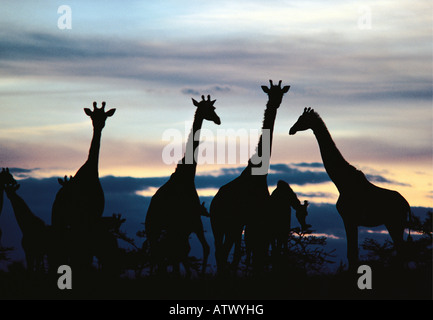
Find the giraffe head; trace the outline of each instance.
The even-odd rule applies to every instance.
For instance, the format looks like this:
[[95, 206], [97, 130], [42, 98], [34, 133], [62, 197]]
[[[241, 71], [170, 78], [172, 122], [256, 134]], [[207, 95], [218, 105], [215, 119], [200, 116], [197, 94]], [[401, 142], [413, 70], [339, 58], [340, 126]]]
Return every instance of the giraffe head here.
[[0, 173], [0, 187], [4, 187], [5, 185], [12, 184], [16, 183], [16, 182], [12, 175], [9, 171], [9, 168], [2, 168], [1, 172]]
[[69, 187], [72, 181], [72, 176], [69, 176], [69, 180], [68, 181], [68, 176], [65, 176], [63, 179], [63, 180], [59, 178], [58, 177], [57, 182], [63, 187], [60, 189], [64, 189]]
[[309, 129], [313, 129], [319, 118], [318, 114], [314, 111], [314, 109], [309, 108], [305, 108], [303, 113], [299, 118], [295, 124], [290, 128], [289, 133], [291, 135], [293, 135], [299, 131], [304, 131]]
[[74, 177], [70, 176], [68, 181], [68, 178], [65, 174], [63, 181], [61, 178], [58, 178], [58, 182], [62, 187], [66, 187], [72, 180], [73, 178]]
[[119, 232], [120, 230], [121, 225], [127, 220], [123, 218], [122, 219], [121, 214], [114, 214], [110, 217], [101, 217], [100, 220], [99, 224], [104, 228], [109, 231], [114, 232]]
[[300, 207], [296, 208], [296, 217], [301, 226], [302, 231], [303, 230], [306, 230], [310, 228], [311, 226], [311, 225], [306, 223], [306, 218], [308, 214], [307, 209], [309, 203], [306, 199], [304, 202], [305, 203], [298, 206]]
[[304, 200], [304, 205], [300, 203], [296, 195], [291, 188], [289, 184], [285, 181], [279, 180], [277, 184], [277, 187], [271, 195], [271, 200], [277, 207], [273, 208], [282, 208], [290, 214], [291, 210], [290, 207], [293, 207], [296, 211], [296, 217], [298, 221], [301, 226], [302, 230], [306, 230], [312, 226], [306, 223], [306, 218], [308, 214], [307, 209], [309, 202]]
[[268, 94], [269, 101], [268, 102], [268, 106], [278, 108], [280, 105], [282, 101], [283, 95], [289, 91], [290, 87], [291, 86], [284, 86], [282, 89], [281, 85], [282, 81], [280, 80], [278, 84], [279, 85], [274, 85], [272, 80], [269, 80], [270, 84], [270, 87], [262, 86], [261, 87], [264, 92]]
[[202, 95], [202, 100], [199, 102], [192, 98], [193, 103], [197, 108], [197, 115], [201, 116], [204, 119], [209, 121], [213, 121], [215, 124], [220, 125], [221, 123], [220, 119], [216, 113], [215, 114], [215, 109], [214, 104], [216, 100], [210, 100], [210, 96], [209, 94], [206, 101], [204, 95]]
[[101, 108], [97, 108], [97, 103], [93, 101], [93, 111], [88, 108], [84, 108], [85, 113], [90, 117], [91, 117], [93, 126], [96, 129], [101, 130], [104, 128], [107, 117], [110, 117], [115, 113], [116, 109], [111, 109], [106, 112], [105, 111], [105, 102], [102, 102], [102, 106]]
[[9, 183], [4, 186], [6, 194], [8, 197], [9, 198], [16, 193], [16, 191], [20, 188], [20, 184], [18, 184], [15, 180], [13, 183]]

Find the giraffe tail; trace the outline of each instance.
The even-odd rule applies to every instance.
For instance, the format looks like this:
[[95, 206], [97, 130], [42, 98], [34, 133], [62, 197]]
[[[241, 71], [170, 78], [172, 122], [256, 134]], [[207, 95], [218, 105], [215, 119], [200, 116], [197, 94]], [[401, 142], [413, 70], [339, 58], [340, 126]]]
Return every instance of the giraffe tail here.
[[409, 206], [408, 213], [408, 218], [407, 223], [408, 233], [407, 242], [412, 242], [411, 229], [413, 229], [413, 226], [415, 221], [415, 217], [410, 207]]

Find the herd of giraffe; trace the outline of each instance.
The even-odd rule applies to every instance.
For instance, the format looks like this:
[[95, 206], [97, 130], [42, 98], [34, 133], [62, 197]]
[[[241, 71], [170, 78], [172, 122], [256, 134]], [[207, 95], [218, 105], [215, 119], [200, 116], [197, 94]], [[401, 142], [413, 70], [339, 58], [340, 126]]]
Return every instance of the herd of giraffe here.
[[[222, 186], [212, 200], [209, 212], [200, 201], [195, 184], [195, 180], [200, 133], [204, 119], [220, 125], [221, 121], [215, 111], [215, 100], [203, 96], [201, 101], [192, 100], [196, 110], [184, 156], [166, 183], [158, 189], [151, 199], [145, 220], [146, 245], [153, 270], [165, 272], [170, 265], [177, 271], [182, 263], [188, 275], [190, 268], [188, 256], [190, 249], [189, 237], [193, 232], [197, 235], [203, 250], [201, 272], [205, 272], [210, 252], [202, 222], [202, 216], [209, 217], [214, 238], [217, 271], [223, 273], [237, 268], [241, 257], [241, 242], [244, 236], [247, 249], [251, 255], [253, 270], [263, 270], [269, 246], [276, 252], [283, 250], [287, 242], [290, 229], [290, 207], [294, 208], [302, 230], [311, 227], [306, 222], [308, 201], [301, 203], [287, 182], [279, 181], [276, 189], [270, 195], [267, 180], [275, 119], [284, 95], [291, 87], [270, 82], [270, 86], [261, 88], [268, 96], [260, 138], [255, 152], [242, 172], [237, 178]], [[74, 176], [58, 179], [60, 186], [52, 207], [51, 226], [47, 225], [33, 213], [17, 192], [19, 185], [7, 168], [0, 171], [0, 214], [5, 192], [11, 203], [19, 226], [22, 232], [22, 244], [26, 257], [27, 268], [32, 271], [41, 271], [45, 255], [49, 265], [55, 269], [62, 264], [71, 265], [74, 271], [85, 274], [89, 269], [95, 256], [102, 265], [102, 269], [111, 274], [119, 273], [119, 266], [114, 253], [118, 250], [117, 241], [111, 231], [118, 230], [124, 221], [119, 216], [103, 217], [104, 205], [104, 193], [99, 180], [98, 164], [102, 130], [108, 117], [114, 116], [115, 108], [105, 112], [105, 101], [99, 109], [94, 101], [92, 110], [85, 108], [85, 113], [92, 119], [93, 133], [88, 158]], [[397, 192], [378, 187], [369, 182], [364, 174], [349, 164], [340, 153], [320, 116], [313, 109], [305, 108], [303, 113], [289, 131], [291, 136], [300, 131], [311, 129], [317, 140], [325, 169], [340, 194], [336, 206], [343, 220], [346, 231], [349, 268], [354, 268], [358, 259], [358, 226], [386, 226], [398, 253], [404, 244], [403, 236], [410, 212], [410, 207], [406, 200]], [[262, 151], [265, 131], [269, 150], [266, 157]], [[267, 170], [256, 175], [253, 170], [264, 165]], [[229, 256], [232, 249], [234, 253], [230, 262]]]

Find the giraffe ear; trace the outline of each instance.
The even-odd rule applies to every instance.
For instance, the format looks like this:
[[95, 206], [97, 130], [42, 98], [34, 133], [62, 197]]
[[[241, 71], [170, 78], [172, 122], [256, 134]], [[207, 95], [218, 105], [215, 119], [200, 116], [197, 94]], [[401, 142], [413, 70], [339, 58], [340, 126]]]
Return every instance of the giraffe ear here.
[[261, 85], [262, 90], [266, 93], [269, 93], [269, 88], [263, 85], [262, 87]]
[[199, 105], [199, 104], [193, 97], [192, 99], [193, 103], [197, 108]]
[[107, 117], [111, 117], [113, 114], [114, 116], [114, 114], [116, 110], [114, 107], [113, 109], [111, 109], [105, 113]]
[[86, 114], [86, 115], [91, 116], [92, 115], [92, 111], [88, 108], [84, 108], [84, 110]]
[[290, 87], [291, 86], [287, 86], [283, 87], [282, 91], [283, 93], [287, 93], [289, 91]]

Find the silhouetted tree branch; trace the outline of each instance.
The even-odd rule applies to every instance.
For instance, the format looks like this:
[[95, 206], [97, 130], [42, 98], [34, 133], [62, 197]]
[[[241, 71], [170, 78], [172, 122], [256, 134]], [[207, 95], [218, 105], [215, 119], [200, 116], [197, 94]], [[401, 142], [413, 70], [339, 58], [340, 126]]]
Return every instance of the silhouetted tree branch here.
[[308, 273], [318, 273], [329, 263], [331, 264], [335, 262], [329, 259], [336, 257], [332, 254], [336, 251], [334, 250], [328, 252], [325, 250], [326, 242], [327, 238], [323, 236], [319, 237], [312, 235], [313, 231], [311, 230], [302, 230], [299, 228], [292, 228], [289, 237], [287, 255], [295, 266], [303, 270]]
[[[429, 267], [432, 263], [432, 212], [430, 211], [426, 213], [426, 218], [422, 221], [420, 217], [413, 216], [410, 223], [411, 235], [405, 243], [404, 252], [406, 262], [412, 262], [417, 267]], [[393, 258], [394, 252], [394, 246], [392, 242], [386, 239], [382, 245], [376, 240], [367, 237], [361, 245], [362, 248], [368, 252], [364, 256], [364, 258], [370, 261], [380, 262], [382, 265], [387, 266]], [[418, 234], [417, 238], [413, 236], [414, 232]]]
[[7, 254], [15, 249], [12, 247], [4, 247], [0, 245], [0, 261], [10, 261], [10, 259]]

